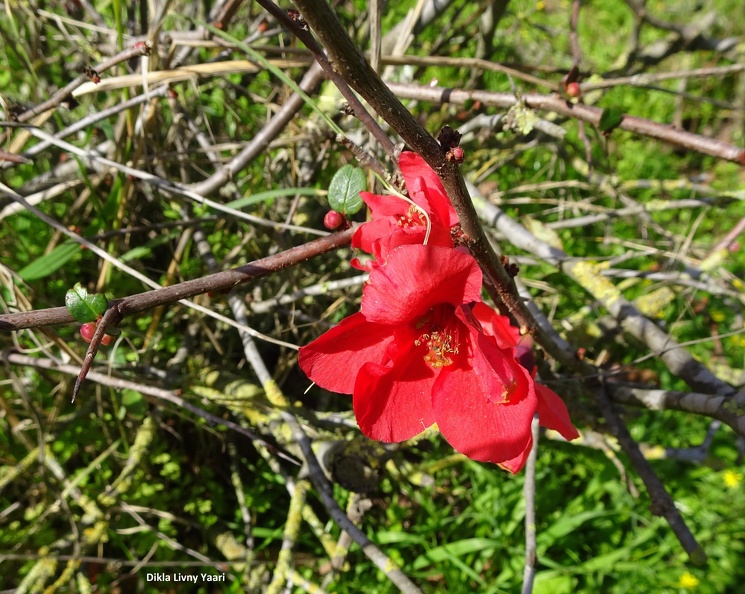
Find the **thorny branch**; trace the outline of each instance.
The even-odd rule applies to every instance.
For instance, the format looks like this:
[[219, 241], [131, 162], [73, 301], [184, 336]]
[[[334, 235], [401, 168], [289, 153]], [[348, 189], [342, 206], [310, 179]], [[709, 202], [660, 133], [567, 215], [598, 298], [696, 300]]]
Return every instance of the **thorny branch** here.
[[[465, 90], [400, 83], [389, 83], [388, 86], [398, 97], [443, 103], [463, 104], [470, 100], [481, 101], [484, 105], [508, 108], [522, 101], [526, 107], [538, 110], [552, 112], [598, 126], [603, 110], [589, 105], [569, 103], [558, 95], [546, 95], [527, 93], [517, 97], [512, 93], [491, 92], [478, 90], [470, 91]], [[745, 150], [729, 143], [675, 128], [650, 120], [625, 114], [618, 128], [671, 144], [740, 164], [745, 166]]]
[[465, 182], [457, 164], [448, 161], [441, 146], [408, 111], [369, 65], [365, 58], [346, 33], [334, 12], [324, 0], [297, 0], [295, 3], [311, 28], [319, 38], [334, 67], [349, 85], [359, 93], [377, 112], [430, 166], [438, 174], [458, 214], [463, 230], [471, 242], [470, 246], [496, 290], [501, 301], [516, 318], [525, 333], [535, 327], [523, 302], [519, 299], [513, 279], [507, 272], [486, 238], [466, 189]]
[[[239, 267], [211, 274], [200, 278], [119, 299], [109, 300], [109, 308], [117, 312], [122, 318], [138, 312], [210, 292], [220, 292], [288, 267], [293, 266], [314, 257], [348, 244], [355, 229], [351, 228], [307, 243]], [[71, 322], [75, 320], [65, 307], [46, 309], [0, 315], [0, 331], [16, 330]]]

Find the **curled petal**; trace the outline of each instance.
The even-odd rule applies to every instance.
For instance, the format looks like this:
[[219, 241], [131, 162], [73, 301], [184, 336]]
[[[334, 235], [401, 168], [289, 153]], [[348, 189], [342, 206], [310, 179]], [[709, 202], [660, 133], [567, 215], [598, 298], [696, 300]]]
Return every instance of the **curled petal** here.
[[[361, 249], [366, 252], [373, 255], [376, 259], [383, 260], [387, 257], [389, 251], [387, 244], [383, 254], [380, 245], [382, 240], [388, 244], [392, 241], [392, 236], [400, 234], [401, 228], [396, 225], [394, 220], [389, 218], [380, 218], [365, 223], [358, 228], [352, 238], [352, 247]], [[426, 229], [420, 228], [420, 237], [417, 243], [422, 243]]]
[[[440, 179], [436, 174], [417, 153], [407, 151], [400, 154], [399, 166], [406, 182], [407, 188], [412, 199], [422, 206], [442, 224], [448, 228], [458, 223], [458, 217], [443, 187]], [[427, 204], [419, 202], [423, 197]]]
[[560, 397], [549, 388], [540, 384], [536, 383], [535, 388], [538, 399], [538, 403], [537, 408], [539, 416], [540, 425], [547, 428], [555, 430], [561, 434], [564, 438], [570, 441], [579, 437], [579, 433], [572, 423], [566, 406]]
[[[531, 437], [530, 425], [538, 404], [530, 375], [510, 357], [503, 354], [504, 362], [491, 362], [480, 348], [489, 343], [496, 349], [490, 341], [484, 340], [480, 344], [472, 339], [468, 349], [470, 356], [459, 357], [456, 363], [441, 370], [438, 380], [434, 385], [432, 402], [435, 418], [441, 433], [456, 450], [475, 460], [496, 463], [507, 463], [523, 454]], [[516, 379], [517, 384], [508, 387], [495, 369], [501, 366], [509, 366], [511, 361], [511, 368], [501, 370]]]
[[499, 347], [504, 349], [505, 348], [515, 347], [520, 339], [520, 333], [517, 327], [512, 326], [508, 317], [500, 315], [493, 309], [482, 302], [474, 304], [472, 308], [472, 312], [474, 316], [479, 322], [485, 334], [494, 337]]
[[530, 453], [533, 443], [532, 434], [531, 434], [524, 450], [521, 454], [509, 460], [499, 463], [499, 466], [513, 474], [517, 474], [524, 466]]
[[360, 196], [363, 200], [370, 208], [374, 219], [406, 215], [410, 207], [409, 203], [398, 196], [384, 195], [378, 195], [367, 192], [360, 192]]
[[[397, 332], [397, 341], [389, 346], [388, 353], [390, 360], [387, 365], [368, 363], [362, 367], [354, 387], [353, 405], [355, 414], [359, 427], [366, 436], [384, 442], [399, 442], [414, 437], [433, 424], [434, 420], [431, 401], [432, 387], [437, 375], [412, 348], [414, 338], [399, 341], [404, 330]], [[400, 349], [397, 345], [404, 345]]]
[[387, 360], [386, 347], [393, 339], [392, 328], [377, 324], [369, 323], [360, 312], [346, 318], [336, 326], [322, 335], [318, 339], [299, 349], [299, 365], [309, 378], [321, 387], [331, 391], [352, 394], [356, 377], [362, 366], [369, 361], [384, 364]]
[[361, 249], [373, 255], [379, 262], [383, 263], [391, 251], [400, 245], [423, 244], [426, 238], [428, 245], [448, 247], [453, 247], [453, 241], [450, 232], [450, 227], [435, 217], [428, 215], [431, 223], [428, 234], [427, 218], [408, 202], [396, 196], [381, 196], [364, 192], [360, 194], [372, 210], [372, 220], [360, 226], [352, 237], [352, 247]]
[[469, 254], [448, 248], [417, 245], [406, 245], [397, 248], [389, 254], [386, 265], [373, 270], [363, 292], [361, 311], [369, 321], [382, 324], [395, 325], [409, 322], [439, 304], [449, 303], [455, 306], [480, 300], [482, 276], [476, 260]]

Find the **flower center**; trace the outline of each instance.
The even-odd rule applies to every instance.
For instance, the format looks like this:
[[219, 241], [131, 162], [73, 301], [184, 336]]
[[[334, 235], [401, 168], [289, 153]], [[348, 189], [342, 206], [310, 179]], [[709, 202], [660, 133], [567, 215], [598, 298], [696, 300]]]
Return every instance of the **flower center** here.
[[411, 204], [406, 215], [399, 215], [397, 222], [399, 227], [406, 228], [422, 226], [426, 226], [427, 223], [425, 218], [420, 209]]
[[442, 324], [434, 320], [435, 312], [429, 312], [418, 321], [417, 328], [424, 330], [414, 342], [416, 347], [425, 346], [427, 351], [423, 358], [427, 364], [434, 369], [439, 369], [453, 364], [453, 355], [459, 354], [459, 344], [457, 328], [454, 324]]

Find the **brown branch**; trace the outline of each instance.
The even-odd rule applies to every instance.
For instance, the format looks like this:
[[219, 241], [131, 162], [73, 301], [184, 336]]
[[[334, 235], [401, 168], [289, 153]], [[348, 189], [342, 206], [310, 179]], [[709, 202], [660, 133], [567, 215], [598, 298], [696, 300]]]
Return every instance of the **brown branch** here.
[[[745, 166], [745, 150], [732, 144], [674, 128], [670, 126], [639, 117], [625, 115], [618, 128], [678, 146], [740, 164]], [[519, 99], [512, 93], [501, 92], [471, 91], [440, 87], [427, 87], [411, 84], [389, 83], [389, 89], [399, 97], [441, 103], [463, 104], [469, 100], [480, 100], [484, 105], [508, 108], [516, 104]], [[603, 109], [581, 104], [570, 104], [557, 95], [524, 94], [520, 98], [526, 106], [536, 110], [549, 111], [571, 118], [598, 125]]]
[[645, 5], [647, 2], [639, 3], [634, 0], [625, 0], [626, 3], [633, 12], [637, 18], [648, 23], [655, 28], [674, 32], [684, 37], [691, 37], [695, 29], [687, 31], [685, 27], [671, 22], [662, 20], [649, 13]]
[[[109, 300], [109, 308], [114, 308], [123, 317], [148, 309], [173, 303], [183, 299], [210, 292], [224, 291], [279, 270], [290, 267], [327, 252], [348, 245], [355, 228], [332, 234], [242, 266], [178, 284], [114, 300]], [[56, 324], [70, 323], [75, 320], [65, 307], [0, 315], [0, 331], [10, 331]]]
[[[699, 11], [695, 18], [689, 19], [687, 24], [681, 25], [654, 17], [646, 9], [646, 2], [640, 3], [633, 0], [625, 0], [635, 15], [634, 49], [629, 53], [624, 70], [629, 70], [635, 61], [645, 66], [656, 64], [675, 53], [683, 50], [692, 51], [711, 51], [721, 53], [729, 52], [737, 47], [740, 42], [739, 37], [732, 37], [721, 39], [704, 36], [705, 31], [712, 28], [717, 18], [716, 13]], [[648, 24], [655, 28], [673, 32], [665, 40], [650, 44], [646, 52], [641, 52], [638, 48], [641, 30], [644, 24]]]
[[213, 20], [215, 26], [220, 29], [226, 30], [243, 2], [243, 0], [228, 0], [224, 5], [213, 7], [213, 12], [217, 12]]
[[[88, 74], [81, 74], [67, 85], [53, 94], [48, 100], [29, 109], [18, 115], [17, 121], [21, 123], [26, 122], [35, 116], [57, 106], [78, 87], [89, 80]], [[123, 51], [100, 63], [93, 68], [99, 74], [122, 62], [129, 60], [133, 58], [148, 55], [151, 51], [147, 44], [142, 43], [134, 46]]]
[[694, 565], [704, 565], [707, 560], [706, 553], [690, 531], [667, 490], [664, 485], [642, 453], [618, 414], [605, 389], [605, 385], [600, 384], [596, 399], [608, 426], [629, 458], [638, 474], [642, 479], [651, 498], [650, 510], [655, 515], [664, 517], [668, 523]]
[[86, 352], [79, 372], [74, 385], [71, 399], [71, 403], [74, 403], [76, 397], [90, 369], [99, 347], [105, 334], [105, 330], [109, 327], [117, 325], [121, 319], [121, 315], [116, 308], [108, 308], [105, 312], [97, 324], [96, 328]]
[[498, 291], [500, 297], [525, 331], [534, 327], [531, 316], [518, 296], [514, 282], [504, 268], [484, 234], [457, 164], [449, 162], [445, 157], [445, 152], [439, 144], [401, 103], [370, 66], [363, 55], [346, 33], [335, 13], [325, 0], [295, 0], [296, 5], [311, 28], [318, 36], [329, 57], [334, 68], [350, 86], [360, 94], [370, 105], [432, 168], [440, 178], [455, 208], [464, 231], [471, 241], [469, 246]]
[[570, 41], [573, 59], [573, 65], [578, 68], [581, 60], [581, 48], [579, 44], [579, 40], [577, 30], [579, 20], [580, 0], [573, 0], [572, 5], [572, 10], [570, 18]]
[[256, 0], [260, 5], [271, 14], [286, 28], [297, 36], [306, 46], [317, 62], [323, 69], [329, 79], [333, 81], [352, 109], [355, 115], [359, 119], [378, 141], [388, 155], [392, 155], [394, 151], [394, 144], [388, 137], [374, 118], [370, 115], [342, 77], [335, 70], [329, 61], [323, 49], [301, 23], [297, 22], [288, 16], [287, 12], [269, 0]]

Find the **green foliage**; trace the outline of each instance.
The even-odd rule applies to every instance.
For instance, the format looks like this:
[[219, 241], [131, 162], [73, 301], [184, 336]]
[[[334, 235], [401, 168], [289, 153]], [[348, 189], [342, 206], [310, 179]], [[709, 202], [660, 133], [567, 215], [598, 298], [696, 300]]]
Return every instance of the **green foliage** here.
[[623, 112], [621, 108], [617, 106], [612, 106], [604, 109], [601, 115], [598, 126], [600, 130], [605, 133], [609, 133], [619, 126], [623, 120]]
[[69, 240], [54, 248], [51, 252], [40, 257], [20, 270], [17, 274], [25, 281], [32, 281], [45, 278], [65, 265], [71, 258], [80, 253], [81, 245], [71, 240]]
[[359, 193], [365, 191], [367, 186], [365, 173], [359, 168], [349, 165], [343, 165], [334, 175], [329, 186], [329, 193], [328, 198], [330, 208], [342, 214], [349, 215], [355, 215], [364, 205]]
[[96, 320], [102, 316], [106, 309], [108, 302], [105, 296], [99, 293], [89, 294], [85, 288], [79, 283], [76, 283], [73, 288], [69, 289], [65, 296], [65, 305], [72, 316], [79, 322], [91, 322]]

